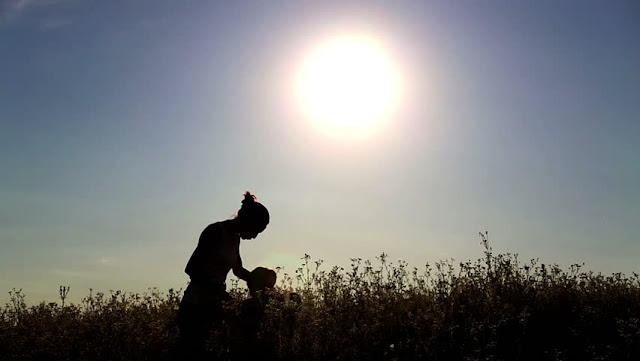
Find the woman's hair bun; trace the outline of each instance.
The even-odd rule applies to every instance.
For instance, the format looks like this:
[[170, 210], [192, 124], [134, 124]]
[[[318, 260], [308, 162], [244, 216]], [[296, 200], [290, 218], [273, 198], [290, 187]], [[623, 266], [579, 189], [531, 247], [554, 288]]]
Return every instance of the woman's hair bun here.
[[244, 198], [242, 202], [243, 205], [245, 205], [256, 202], [256, 196], [251, 194], [249, 191], [245, 191], [244, 194]]
[[237, 217], [256, 223], [261, 224], [265, 226], [269, 223], [269, 219], [270, 219], [268, 210], [259, 202], [258, 202], [256, 197], [247, 190], [244, 194], [244, 198], [242, 201], [242, 205], [240, 209], [237, 214]]

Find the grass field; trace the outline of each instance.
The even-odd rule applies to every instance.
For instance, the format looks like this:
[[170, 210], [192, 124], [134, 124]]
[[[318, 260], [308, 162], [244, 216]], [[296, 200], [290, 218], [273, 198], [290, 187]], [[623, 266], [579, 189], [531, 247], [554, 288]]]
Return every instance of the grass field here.
[[[265, 359], [288, 360], [640, 360], [640, 279], [636, 273], [629, 277], [619, 274], [607, 276], [581, 271], [579, 264], [562, 271], [557, 265], [540, 264], [535, 260], [521, 262], [515, 254], [493, 254], [485, 234], [481, 234], [485, 255], [477, 261], [455, 264], [449, 261], [414, 268], [401, 261], [392, 264], [383, 253], [373, 261], [352, 259], [351, 269], [335, 267], [325, 271], [321, 261], [315, 261], [305, 255], [300, 266], [292, 276], [280, 271], [278, 289], [266, 304], [255, 346]], [[0, 360], [171, 360], [177, 340], [177, 311], [182, 292], [173, 290], [164, 292], [152, 289], [142, 294], [90, 292], [80, 304], [46, 303], [28, 307], [20, 290], [11, 290], [11, 301], [0, 309]], [[209, 342], [210, 356], [228, 359], [238, 340], [237, 320], [242, 319], [247, 291], [234, 283], [229, 290], [234, 299], [226, 307], [228, 317], [221, 329], [212, 332]], [[300, 297], [289, 297], [293, 291]]]

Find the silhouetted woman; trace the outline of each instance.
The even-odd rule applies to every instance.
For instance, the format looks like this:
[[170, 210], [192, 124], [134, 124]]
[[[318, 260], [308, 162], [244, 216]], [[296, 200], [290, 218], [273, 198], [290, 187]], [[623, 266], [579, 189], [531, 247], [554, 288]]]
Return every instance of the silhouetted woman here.
[[205, 340], [210, 326], [214, 323], [220, 324], [223, 314], [222, 302], [231, 298], [226, 291], [226, 278], [229, 270], [233, 270], [234, 275], [245, 281], [249, 281], [251, 273], [243, 267], [239, 251], [240, 239], [253, 239], [266, 228], [269, 222], [269, 214], [266, 208], [260, 203], [256, 201], [256, 197], [247, 191], [244, 195], [241, 207], [234, 218], [214, 223], [206, 227], [200, 236], [198, 244], [187, 264], [185, 271], [191, 279], [180, 304], [179, 314], [180, 340], [183, 356], [188, 360], [195, 360], [202, 359], [205, 353]]

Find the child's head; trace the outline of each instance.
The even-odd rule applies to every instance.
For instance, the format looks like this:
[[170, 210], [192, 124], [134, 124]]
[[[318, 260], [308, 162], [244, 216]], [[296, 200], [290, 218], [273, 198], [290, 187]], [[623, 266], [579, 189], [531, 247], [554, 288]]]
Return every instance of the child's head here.
[[275, 271], [273, 269], [264, 267], [256, 267], [251, 273], [249, 279], [247, 283], [250, 291], [253, 293], [257, 291], [261, 291], [267, 288], [273, 288], [275, 285], [277, 276]]

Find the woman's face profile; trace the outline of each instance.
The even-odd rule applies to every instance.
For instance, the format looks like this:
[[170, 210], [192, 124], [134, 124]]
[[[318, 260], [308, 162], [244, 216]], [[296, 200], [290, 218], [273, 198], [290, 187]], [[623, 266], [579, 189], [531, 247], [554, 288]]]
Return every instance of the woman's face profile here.
[[266, 225], [254, 222], [246, 222], [240, 230], [240, 237], [245, 240], [249, 239], [253, 239], [266, 228]]

